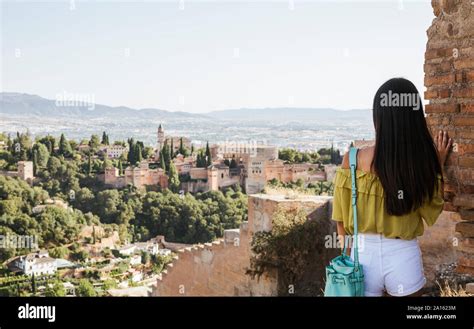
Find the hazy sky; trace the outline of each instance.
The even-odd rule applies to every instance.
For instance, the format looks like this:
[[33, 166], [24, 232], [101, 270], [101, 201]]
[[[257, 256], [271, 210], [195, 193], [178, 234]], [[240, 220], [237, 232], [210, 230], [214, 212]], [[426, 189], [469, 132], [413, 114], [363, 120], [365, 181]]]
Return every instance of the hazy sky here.
[[53, 99], [58, 93], [93, 94], [97, 103], [116, 106], [121, 105], [139, 108], [151, 107], [196, 112], [246, 107], [326, 107], [343, 109], [370, 108], [376, 89], [386, 80], [397, 75], [410, 79], [423, 91], [423, 59], [427, 39], [426, 31], [434, 17], [429, 1], [379, 1], [375, 2], [345, 1], [249, 1], [245, 2], [191, 1], [75, 1], [71, 11], [71, 1], [1, 1], [2, 16], [1, 29], [2, 44], [1, 91], [30, 93]]

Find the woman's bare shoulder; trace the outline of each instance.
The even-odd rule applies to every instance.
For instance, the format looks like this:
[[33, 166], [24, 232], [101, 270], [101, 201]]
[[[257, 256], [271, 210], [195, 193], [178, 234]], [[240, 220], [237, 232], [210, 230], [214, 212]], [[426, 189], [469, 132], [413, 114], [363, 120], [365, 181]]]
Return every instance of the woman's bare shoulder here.
[[[372, 161], [374, 155], [374, 151], [375, 147], [373, 146], [369, 146], [359, 149], [358, 152], [357, 161], [357, 165], [358, 169], [369, 172], [371, 171], [371, 167]], [[340, 168], [347, 169], [349, 168], [349, 152], [346, 152], [343, 157], [343, 160]]]
[[369, 146], [362, 148], [359, 150], [358, 159], [358, 168], [364, 171], [369, 172], [371, 171], [371, 165], [373, 160], [374, 154], [375, 146]]

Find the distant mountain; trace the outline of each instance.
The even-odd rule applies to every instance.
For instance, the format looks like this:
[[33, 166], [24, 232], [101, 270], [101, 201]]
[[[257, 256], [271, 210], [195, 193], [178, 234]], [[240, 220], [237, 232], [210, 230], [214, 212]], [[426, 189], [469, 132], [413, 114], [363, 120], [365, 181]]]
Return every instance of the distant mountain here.
[[219, 120], [226, 121], [230, 120], [237, 121], [260, 122], [282, 124], [289, 122], [306, 122], [310, 121], [329, 122], [340, 122], [340, 120], [371, 120], [371, 110], [352, 110], [344, 111], [327, 108], [259, 108], [253, 109], [249, 108], [222, 110], [199, 114], [184, 112], [175, 112], [152, 108], [140, 109], [135, 109], [123, 106], [115, 107], [97, 104], [89, 107], [87, 103], [80, 106], [65, 106], [57, 104], [55, 100], [46, 99], [39, 96], [21, 93], [5, 93], [0, 93], [0, 114], [9, 117], [34, 117], [38, 119], [68, 119], [97, 120], [115, 122], [124, 122], [149, 120], [171, 122], [175, 120], [185, 120], [212, 121]]
[[11, 116], [35, 116], [47, 118], [73, 118], [90, 119], [109, 118], [114, 121], [118, 119], [142, 119], [169, 120], [183, 118], [196, 118], [209, 119], [201, 114], [196, 114], [184, 112], [174, 112], [158, 109], [149, 108], [145, 109], [134, 109], [122, 106], [118, 107], [113, 107], [97, 104], [89, 105], [91, 104], [84, 104], [80, 106], [62, 106], [62, 104], [57, 104], [55, 100], [46, 99], [36, 95], [17, 93], [0, 93], [0, 114]]
[[209, 112], [207, 115], [221, 120], [266, 121], [279, 122], [302, 121], [329, 121], [349, 119], [361, 119], [365, 120], [369, 119], [372, 114], [371, 110], [352, 110], [344, 111], [327, 108], [265, 108], [255, 109], [243, 108]]

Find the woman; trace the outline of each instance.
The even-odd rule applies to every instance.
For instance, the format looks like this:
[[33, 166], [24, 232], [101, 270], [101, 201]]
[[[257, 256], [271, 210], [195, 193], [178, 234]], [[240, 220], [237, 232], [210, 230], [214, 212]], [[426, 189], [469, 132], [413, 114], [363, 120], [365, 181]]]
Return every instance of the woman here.
[[[442, 192], [443, 188], [442, 169], [452, 142], [447, 133], [440, 131], [433, 142], [426, 123], [419, 93], [413, 83], [403, 78], [394, 78], [383, 84], [376, 93], [373, 104], [373, 119], [376, 137], [374, 146], [360, 149], [357, 158], [357, 202], [359, 238], [359, 258], [364, 271], [365, 281], [365, 296], [381, 296], [385, 293], [392, 296], [413, 296], [420, 295], [426, 282], [424, 275], [421, 254], [417, 239], [424, 231], [423, 221], [430, 226], [434, 224], [443, 208]], [[342, 242], [346, 241], [343, 236], [353, 233], [353, 226], [351, 200], [351, 181], [348, 154], [345, 154], [341, 168], [336, 172], [332, 219], [337, 221], [337, 230]]]

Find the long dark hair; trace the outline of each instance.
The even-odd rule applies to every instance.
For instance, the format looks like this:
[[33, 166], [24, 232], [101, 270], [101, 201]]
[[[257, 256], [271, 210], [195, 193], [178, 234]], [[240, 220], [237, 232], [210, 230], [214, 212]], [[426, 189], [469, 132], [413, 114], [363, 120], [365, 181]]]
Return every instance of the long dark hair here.
[[383, 187], [385, 196], [385, 207], [388, 214], [399, 216], [407, 214], [417, 209], [426, 201], [431, 201], [438, 188], [438, 181], [437, 176], [442, 173], [436, 149], [426, 123], [423, 109], [422, 100], [414, 84], [408, 80], [401, 78], [394, 78], [384, 83], [378, 90], [374, 98], [373, 107], [373, 119], [376, 135], [376, 141], [372, 168], [379, 178]]

